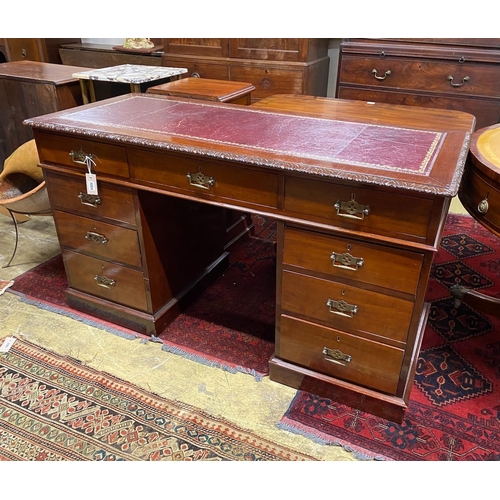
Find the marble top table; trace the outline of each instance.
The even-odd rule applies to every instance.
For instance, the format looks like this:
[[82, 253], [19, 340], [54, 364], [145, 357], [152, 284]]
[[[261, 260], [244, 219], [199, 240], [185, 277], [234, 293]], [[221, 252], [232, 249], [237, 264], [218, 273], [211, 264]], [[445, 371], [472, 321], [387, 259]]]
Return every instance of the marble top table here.
[[188, 72], [187, 68], [181, 68], [125, 64], [111, 67], [94, 69], [73, 73], [73, 77], [79, 79], [81, 87], [84, 103], [95, 102], [96, 100], [93, 82], [100, 81], [129, 84], [132, 92], [141, 92], [141, 84], [163, 80], [170, 80], [180, 78], [180, 75]]

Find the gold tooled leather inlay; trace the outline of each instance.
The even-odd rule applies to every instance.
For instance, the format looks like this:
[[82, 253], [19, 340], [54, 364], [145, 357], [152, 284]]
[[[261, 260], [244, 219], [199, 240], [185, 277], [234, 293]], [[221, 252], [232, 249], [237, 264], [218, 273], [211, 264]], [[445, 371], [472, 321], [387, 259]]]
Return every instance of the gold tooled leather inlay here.
[[493, 165], [500, 168], [500, 126], [486, 131], [480, 135], [477, 141], [477, 147], [481, 155]]

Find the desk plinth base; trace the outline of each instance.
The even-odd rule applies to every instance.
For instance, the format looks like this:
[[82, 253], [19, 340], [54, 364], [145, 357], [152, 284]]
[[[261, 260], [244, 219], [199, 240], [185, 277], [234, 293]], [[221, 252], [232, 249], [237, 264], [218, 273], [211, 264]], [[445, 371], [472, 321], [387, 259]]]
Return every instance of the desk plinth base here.
[[308, 369], [285, 361], [273, 356], [269, 363], [271, 380], [297, 389], [328, 398], [340, 403], [397, 423], [402, 423], [407, 406], [404, 400], [400, 398], [379, 393], [366, 389], [360, 390], [360, 387], [338, 379], [317, 373]]
[[228, 268], [228, 252], [225, 252], [216, 260], [195, 280], [153, 314], [137, 310], [105, 300], [71, 288], [66, 289], [66, 301], [69, 306], [75, 309], [112, 323], [149, 336], [157, 336], [213, 281]]
[[396, 423], [402, 424], [407, 409], [423, 337], [431, 304], [425, 303], [420, 317], [419, 324], [406, 378], [402, 397], [390, 395], [353, 384], [337, 378], [313, 371], [305, 367], [291, 363], [274, 356], [269, 360], [270, 380], [335, 401]]

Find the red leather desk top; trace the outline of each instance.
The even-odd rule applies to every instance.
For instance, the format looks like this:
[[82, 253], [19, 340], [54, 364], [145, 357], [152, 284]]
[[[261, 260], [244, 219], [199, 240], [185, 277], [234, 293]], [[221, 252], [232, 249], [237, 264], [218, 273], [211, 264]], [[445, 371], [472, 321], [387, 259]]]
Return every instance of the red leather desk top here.
[[[25, 121], [35, 127], [89, 135], [138, 144], [143, 143], [147, 145], [284, 169], [313, 173], [324, 176], [340, 177], [355, 171], [368, 173], [367, 182], [373, 182], [374, 177], [382, 176], [385, 182], [393, 171], [410, 175], [411, 180], [429, 177], [448, 133], [429, 130], [421, 130], [373, 124], [334, 120], [241, 107], [136, 94], [125, 96]], [[438, 186], [446, 191], [450, 186]]]

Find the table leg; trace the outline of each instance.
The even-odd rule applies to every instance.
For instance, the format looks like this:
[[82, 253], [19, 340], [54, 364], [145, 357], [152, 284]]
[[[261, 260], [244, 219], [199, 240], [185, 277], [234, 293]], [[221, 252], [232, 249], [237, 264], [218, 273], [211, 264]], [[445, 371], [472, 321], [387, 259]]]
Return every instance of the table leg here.
[[131, 92], [134, 93], [141, 93], [141, 89], [140, 84], [136, 84], [132, 83], [130, 84]]
[[87, 104], [90, 102], [89, 91], [87, 83], [87, 80], [80, 80], [80, 86], [83, 100], [83, 104]]
[[485, 294], [457, 285], [451, 287], [450, 292], [455, 300], [455, 308], [459, 308], [462, 303], [466, 303], [479, 311], [497, 318], [500, 318], [500, 299], [485, 295]]

